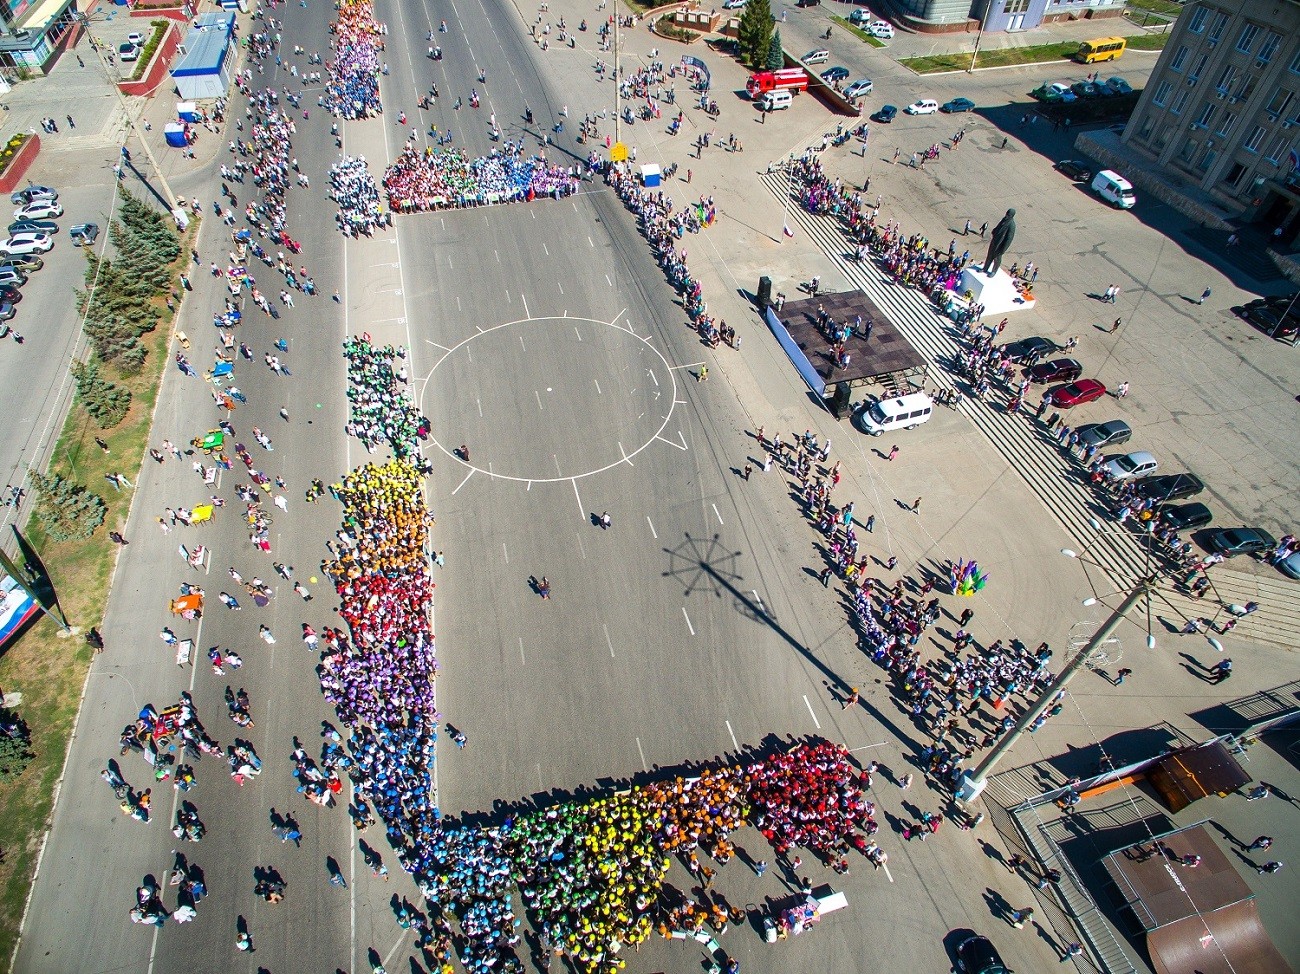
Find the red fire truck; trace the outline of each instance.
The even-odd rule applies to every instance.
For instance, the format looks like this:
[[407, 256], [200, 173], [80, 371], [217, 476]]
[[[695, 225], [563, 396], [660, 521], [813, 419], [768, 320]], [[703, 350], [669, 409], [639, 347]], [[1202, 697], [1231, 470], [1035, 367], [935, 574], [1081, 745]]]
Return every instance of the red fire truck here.
[[808, 84], [807, 72], [801, 68], [788, 68], [774, 71], [763, 71], [752, 74], [746, 85], [746, 89], [751, 98], [756, 100], [767, 92], [777, 90], [788, 90], [794, 93], [807, 90]]

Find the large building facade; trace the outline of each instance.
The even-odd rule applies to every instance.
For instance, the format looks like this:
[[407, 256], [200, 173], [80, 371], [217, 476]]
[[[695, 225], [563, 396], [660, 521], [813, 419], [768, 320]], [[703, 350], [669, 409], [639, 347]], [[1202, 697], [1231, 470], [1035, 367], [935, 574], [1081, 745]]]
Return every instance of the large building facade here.
[[[1046, 23], [1084, 18], [1118, 17], [1124, 12], [1125, 0], [899, 0], [899, 7], [905, 14], [908, 25], [923, 31], [983, 31], [996, 32], [1030, 30]], [[1112, 32], [1102, 29], [1099, 34]]]
[[1282, 231], [1277, 243], [1289, 246], [1300, 233], [1300, 0], [1194, 0], [1185, 5], [1122, 137], [1128, 146], [1154, 158], [1166, 175], [1185, 185], [1194, 185], [1228, 210]]

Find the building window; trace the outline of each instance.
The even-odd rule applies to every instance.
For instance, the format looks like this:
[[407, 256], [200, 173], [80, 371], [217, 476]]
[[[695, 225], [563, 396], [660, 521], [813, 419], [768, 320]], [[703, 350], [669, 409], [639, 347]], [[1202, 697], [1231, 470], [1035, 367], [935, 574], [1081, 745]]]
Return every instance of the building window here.
[[1256, 78], [1248, 74], [1244, 79], [1236, 95], [1239, 100], [1244, 101], [1251, 97], [1255, 89], [1256, 83]]
[[1175, 98], [1170, 107], [1171, 114], [1180, 115], [1188, 100], [1189, 94], [1188, 90], [1182, 90]]
[[1228, 136], [1234, 128], [1238, 115], [1233, 112], [1226, 112], [1221, 119], [1217, 130], [1217, 134], [1224, 137]]
[[1168, 81], [1162, 81], [1158, 86], [1153, 97], [1153, 103], [1158, 106], [1164, 106], [1168, 96], [1172, 88], [1172, 83]]
[[1231, 65], [1226, 65], [1223, 69], [1216, 83], [1216, 89], [1223, 92], [1228, 92], [1231, 88], [1237, 77], [1237, 69]]
[[1243, 144], [1243, 148], [1249, 151], [1257, 152], [1266, 135], [1266, 130], [1264, 126], [1257, 125]]
[[1258, 25], [1247, 23], [1242, 29], [1236, 44], [1236, 50], [1249, 55], [1261, 29]]
[[1261, 63], [1268, 63], [1275, 55], [1280, 45], [1281, 40], [1281, 36], [1275, 32], [1269, 31], [1266, 36], [1264, 42], [1257, 55], [1257, 60]]
[[1201, 159], [1198, 168], [1203, 172], [1207, 172], [1213, 165], [1217, 157], [1217, 152], [1212, 149], [1207, 149]]
[[1213, 118], [1215, 112], [1215, 108], [1213, 104], [1207, 101], [1204, 104], [1196, 120], [1197, 125], [1208, 128]]
[[1238, 162], [1234, 162], [1225, 175], [1222, 181], [1226, 184], [1229, 184], [1235, 188], [1236, 184], [1241, 181], [1247, 170], [1246, 166]]
[[1189, 21], [1188, 26], [1189, 32], [1200, 34], [1205, 30], [1205, 24], [1208, 14], [1208, 9], [1202, 6], [1195, 9], [1192, 16]]
[[1188, 50], [1187, 46], [1183, 45], [1177, 51], [1171, 61], [1169, 67], [1171, 71], [1177, 72], [1181, 72], [1188, 54]]
[[1004, 14], [1013, 15], [1022, 14], [1027, 12], [1029, 4], [1029, 0], [1005, 0], [1003, 7]]
[[1138, 132], [1138, 138], [1143, 141], [1148, 140], [1154, 127], [1154, 119], [1151, 115], [1147, 115], [1143, 120]]
[[1214, 45], [1220, 40], [1229, 20], [1228, 14], [1221, 12], [1217, 12], [1209, 36], [1209, 42]]
[[1275, 140], [1265, 157], [1271, 162], [1275, 164], [1281, 159], [1289, 147], [1290, 139], [1286, 136], [1279, 136]]
[[1289, 69], [1291, 72], [1300, 74], [1300, 50], [1298, 50], [1291, 63]]
[[1194, 80], [1198, 79], [1204, 70], [1208, 60], [1208, 55], [1204, 54], [1200, 54], [1197, 58], [1192, 69], [1188, 75], [1189, 79]]
[[1267, 112], [1273, 116], [1280, 116], [1285, 113], [1293, 97], [1293, 93], [1289, 90], [1285, 88], [1279, 88], [1266, 107]]
[[1188, 139], [1185, 143], [1183, 148], [1179, 154], [1183, 163], [1190, 163], [1194, 156], [1198, 147], [1198, 143], [1194, 140]]

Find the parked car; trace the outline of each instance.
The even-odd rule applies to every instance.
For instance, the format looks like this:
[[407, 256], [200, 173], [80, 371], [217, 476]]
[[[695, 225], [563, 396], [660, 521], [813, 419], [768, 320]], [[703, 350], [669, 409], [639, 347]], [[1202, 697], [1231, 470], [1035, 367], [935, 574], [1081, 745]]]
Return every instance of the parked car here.
[[31, 202], [15, 211], [14, 216], [16, 220], [39, 219], [45, 219], [62, 216], [64, 211], [62, 205], [54, 200], [43, 199]]
[[0, 300], [0, 321], [8, 321], [14, 318], [16, 314], [16, 308], [13, 302], [6, 300]]
[[[138, 60], [141, 52], [140, 48], [128, 42], [125, 42], [119, 45], [118, 52], [118, 57], [121, 62], [132, 62]], [[742, 4], [745, 1], [741, 0]]]
[[43, 258], [34, 254], [24, 255], [12, 254], [0, 258], [0, 267], [11, 266], [21, 270], [26, 276], [33, 271], [41, 269], [44, 265]]
[[940, 111], [946, 113], [962, 113], [974, 111], [975, 106], [974, 102], [964, 97], [957, 97], [945, 103], [940, 107]]
[[88, 246], [95, 242], [99, 234], [99, 226], [92, 222], [72, 226], [69, 232], [72, 243], [79, 246]]
[[1165, 503], [1180, 500], [1197, 495], [1204, 490], [1204, 484], [1198, 477], [1190, 473], [1179, 473], [1148, 477], [1136, 485], [1135, 490], [1138, 496], [1144, 499]]
[[1137, 480], [1153, 474], [1157, 468], [1158, 463], [1154, 455], [1146, 451], [1136, 451], [1123, 455], [1119, 455], [1109, 459], [1103, 466], [1103, 470], [1107, 475], [1116, 480]]
[[9, 234], [13, 235], [25, 232], [47, 233], [52, 235], [58, 232], [58, 224], [52, 221], [27, 219], [13, 222], [7, 228]]
[[845, 98], [854, 99], [864, 97], [872, 92], [873, 82], [869, 79], [862, 79], [854, 82], [845, 88], [844, 92]]
[[1168, 506], [1160, 508], [1160, 515], [1163, 520], [1179, 532], [1205, 526], [1211, 523], [1213, 519], [1212, 513], [1207, 506], [1197, 501], [1189, 504]]
[[49, 235], [40, 233], [20, 233], [12, 236], [0, 242], [0, 253], [7, 254], [23, 254], [48, 252], [53, 246], [53, 240]]
[[1278, 563], [1276, 567], [1284, 574], [1293, 579], [1300, 579], [1300, 551], [1294, 552]]
[[1085, 162], [1067, 159], [1059, 162], [1055, 165], [1056, 169], [1077, 182], [1088, 182], [1092, 179], [1093, 171]]
[[21, 290], [17, 287], [12, 285], [2, 285], [0, 288], [0, 301], [7, 301], [15, 304], [21, 300], [22, 296]]
[[1097, 400], [1106, 394], [1106, 388], [1101, 382], [1091, 379], [1082, 379], [1078, 381], [1051, 391], [1049, 397], [1051, 404], [1059, 408], [1069, 408]]
[[1265, 305], [1245, 310], [1243, 316], [1249, 322], [1272, 337], [1288, 341], [1294, 338], [1300, 327], [1300, 308], [1293, 308], [1290, 314], [1287, 313], [1287, 306]]
[[0, 287], [20, 287], [27, 282], [27, 274], [20, 269], [10, 266], [0, 265]]
[[828, 83], [845, 80], [849, 77], [850, 73], [846, 67], [840, 66], [834, 66], [821, 73], [822, 80]]
[[1012, 974], [989, 939], [981, 935], [975, 935], [964, 940], [957, 946], [956, 953], [957, 971], [961, 974]]
[[16, 191], [11, 195], [11, 202], [17, 206], [24, 206], [38, 199], [58, 200], [58, 192], [51, 187], [34, 184]]
[[1240, 554], [1259, 554], [1275, 548], [1277, 543], [1273, 536], [1261, 529], [1243, 527], [1214, 532], [1207, 540], [1208, 546], [1230, 558]]
[[812, 65], [828, 62], [830, 55], [829, 51], [825, 49], [816, 49], [805, 54], [801, 59], [805, 64]]
[[849, 19], [850, 23], [856, 26], [864, 25], [870, 21], [871, 12], [864, 8], [857, 8], [850, 14]]
[[139, 32], [132, 32], [127, 35], [127, 42], [137, 47], [143, 47], [145, 39], [143, 34]]
[[1096, 98], [1102, 95], [1102, 85], [1091, 81], [1079, 81], [1072, 85], [1071, 89], [1077, 97], [1087, 99]]
[[1031, 92], [1031, 96], [1046, 103], [1061, 102], [1068, 103], [1076, 101], [1077, 97], [1071, 89], [1069, 84], [1062, 82], [1046, 83]]
[[1123, 77], [1115, 76], [1107, 80], [1106, 85], [1115, 94], [1131, 94], [1133, 90], [1129, 83]]
[[1004, 344], [999, 351], [1010, 361], [1017, 364], [1033, 365], [1044, 356], [1060, 350], [1060, 346], [1048, 339], [1038, 336], [1033, 336]]
[[1084, 448], [1093, 447], [1100, 449], [1107, 446], [1117, 446], [1129, 441], [1132, 436], [1132, 430], [1125, 421], [1116, 419], [1100, 424], [1089, 424], [1080, 426], [1076, 429], [1079, 434], [1079, 445]]
[[820, 5], [821, 0], [797, 0], [796, 6], [805, 8]]
[[903, 109], [907, 114], [914, 115], [925, 115], [937, 113], [939, 107], [937, 101], [930, 99], [920, 99]]
[[897, 107], [886, 103], [870, 118], [874, 121], [885, 124], [891, 123], [897, 115]]
[[881, 21], [874, 21], [866, 29], [867, 33], [878, 39], [887, 40], [893, 39], [895, 35], [895, 30], [893, 26], [887, 22]]
[[1031, 382], [1040, 384], [1062, 382], [1072, 382], [1082, 376], [1082, 365], [1075, 359], [1063, 358], [1037, 364], [1025, 370], [1025, 374]]

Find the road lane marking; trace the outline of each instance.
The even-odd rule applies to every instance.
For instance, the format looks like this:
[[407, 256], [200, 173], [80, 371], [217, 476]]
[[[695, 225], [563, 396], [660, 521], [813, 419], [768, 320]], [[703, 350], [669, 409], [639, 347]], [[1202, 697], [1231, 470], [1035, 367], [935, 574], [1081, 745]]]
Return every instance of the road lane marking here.
[[587, 558], [585, 551], [585, 545], [584, 545], [580, 534], [576, 534], [575, 536], [577, 539], [581, 554], [584, 560]]
[[751, 591], [760, 609], [765, 615], [767, 611], [758, 592], [755, 590], [751, 590]]
[[520, 654], [521, 658], [521, 664], [526, 666], [526, 660], [524, 654], [524, 648], [523, 644], [522, 637], [519, 637], [518, 641]]
[[606, 625], [602, 624], [602, 628], [610, 651], [611, 658], [615, 658], [614, 648]]
[[629, 459], [620, 441], [618, 444], [619, 449], [624, 461], [628, 463], [629, 466], [634, 466], [633, 462]]
[[647, 373], [656, 387], [660, 386], [659, 385], [657, 378], [654, 373], [654, 369], [647, 369]]
[[535, 389], [535, 396], [539, 407], [539, 411], [544, 411], [544, 408], [540, 399], [540, 393]]
[[646, 518], [653, 536], [657, 541], [657, 533], [649, 516], [646, 517]]
[[509, 563], [508, 552], [506, 544], [503, 541], [502, 545], [503, 549], [503, 555], [504, 559], [507, 564]]
[[476, 398], [476, 402], [478, 409], [479, 414], [481, 419], [484, 416], [481, 404], [481, 399]]
[[649, 769], [639, 737], [637, 737], [636, 742], [644, 772], [648, 773]]
[[470, 471], [462, 481], [452, 492], [453, 495], [457, 493], [472, 476], [476, 471], [472, 467]]
[[806, 694], [803, 695], [803, 699], [817, 729], [821, 729], [821, 725], [816, 715]]
[[608, 274], [603, 275], [606, 277], [607, 283], [610, 288], [614, 287], [612, 280]]
[[715, 504], [710, 504], [715, 514], [719, 521], [720, 525], [726, 525], [722, 518]]
[[575, 477], [572, 481], [580, 513], [581, 517], [585, 518], [586, 514], [578, 491], [577, 480]]
[[683, 444], [679, 444], [673, 441], [664, 439], [664, 438], [657, 435], [654, 438], [666, 443], [679, 449], [684, 451], [688, 448]]
[[726, 727], [733, 743], [734, 749], [738, 752], [741, 750], [729, 720], [725, 720]]
[[595, 383], [598, 394], [603, 395], [599, 385], [598, 380], [593, 379], [594, 383]]
[[523, 303], [525, 310], [525, 318], [531, 318], [527, 304], [526, 300], [526, 296], [521, 293], [521, 302]]
[[682, 610], [687, 625], [690, 632], [692, 636], [696, 636], [696, 632], [693, 627], [690, 620], [685, 607], [683, 605]]

